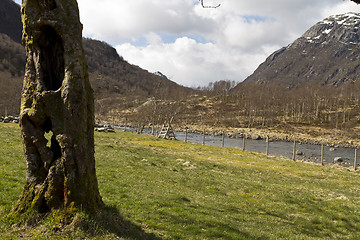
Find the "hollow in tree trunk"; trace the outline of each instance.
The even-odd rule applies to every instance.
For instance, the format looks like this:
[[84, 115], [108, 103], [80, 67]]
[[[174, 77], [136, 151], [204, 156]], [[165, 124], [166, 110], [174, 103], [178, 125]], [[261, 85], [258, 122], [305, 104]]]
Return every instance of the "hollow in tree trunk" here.
[[79, 14], [76, 0], [23, 0], [22, 8], [23, 32], [23, 41], [27, 51], [27, 59], [22, 96], [20, 120], [22, 138], [26, 163], [26, 184], [20, 198], [13, 211], [22, 212], [35, 208], [38, 212], [46, 212], [57, 209], [76, 207], [89, 211], [93, 211], [103, 204], [99, 192], [95, 169], [94, 148], [94, 135], [93, 131], [94, 115], [93, 93], [89, 83], [87, 66], [82, 45], [82, 26], [79, 20]]

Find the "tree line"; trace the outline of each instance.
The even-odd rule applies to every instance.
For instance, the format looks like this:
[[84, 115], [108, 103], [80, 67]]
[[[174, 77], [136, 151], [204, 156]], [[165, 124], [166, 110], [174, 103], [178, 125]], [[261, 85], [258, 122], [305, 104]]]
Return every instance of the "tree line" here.
[[144, 125], [151, 124], [160, 124], [174, 116], [176, 126], [193, 125], [200, 125], [226, 127], [262, 128], [288, 124], [292, 125], [297, 124], [337, 129], [349, 132], [360, 123], [360, 83], [344, 83], [340, 87], [307, 85], [300, 86], [293, 89], [287, 89], [282, 85], [271, 83], [264, 84], [248, 83], [241, 83], [234, 89], [235, 83], [229, 80], [222, 80], [197, 89], [196, 94], [182, 100], [163, 101], [154, 99], [136, 108], [136, 112], [127, 113], [126, 117]]

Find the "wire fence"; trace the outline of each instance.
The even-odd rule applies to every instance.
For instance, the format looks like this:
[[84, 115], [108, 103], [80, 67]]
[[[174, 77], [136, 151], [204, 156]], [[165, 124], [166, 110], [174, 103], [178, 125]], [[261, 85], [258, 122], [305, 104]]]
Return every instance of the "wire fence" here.
[[[253, 138], [243, 135], [236, 137], [229, 137], [223, 132], [219, 134], [207, 134], [206, 130], [199, 132], [190, 132], [189, 128], [185, 128], [183, 132], [177, 131], [175, 133], [177, 140], [181, 141], [197, 143], [201, 144], [221, 147], [238, 148], [250, 152], [256, 152], [276, 156], [285, 157], [293, 160], [294, 161], [300, 161], [316, 163], [322, 165], [338, 165], [351, 168], [358, 169], [360, 165], [358, 159], [358, 148], [347, 148], [334, 145], [322, 145], [304, 143], [297, 141], [290, 142], [286, 141], [277, 141], [273, 140], [268, 137], [264, 139], [257, 137]], [[156, 130], [152, 129], [142, 129], [141, 133], [147, 134], [158, 135]], [[129, 127], [117, 127], [120, 129], [128, 131], [137, 132], [136, 129]]]
[[346, 148], [338, 146], [321, 144], [321, 145], [303, 143], [296, 141], [291, 142], [281, 141], [277, 141], [271, 140], [268, 136], [264, 139], [258, 138], [254, 139], [243, 136], [238, 138], [229, 138], [223, 133], [216, 136], [211, 134], [207, 135], [205, 129], [201, 134], [201, 142], [200, 139], [200, 133], [189, 133], [187, 128], [184, 134], [178, 131], [177, 136], [178, 140], [182, 140], [186, 142], [194, 142], [216, 146], [235, 148], [239, 148], [245, 151], [258, 152], [268, 155], [280, 156], [289, 158], [295, 161], [301, 160], [299, 161], [313, 162], [322, 165], [330, 165], [335, 164], [347, 167], [353, 167], [356, 171], [358, 168], [358, 148]]

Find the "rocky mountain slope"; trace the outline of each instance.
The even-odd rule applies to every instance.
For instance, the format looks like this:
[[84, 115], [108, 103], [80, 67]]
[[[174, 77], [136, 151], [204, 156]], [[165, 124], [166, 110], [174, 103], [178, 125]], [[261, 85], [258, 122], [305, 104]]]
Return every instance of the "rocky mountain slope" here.
[[129, 64], [120, 56], [118, 54], [114, 48], [103, 42], [90, 39], [84, 39], [83, 44], [89, 67], [90, 79], [95, 95], [99, 99], [113, 99], [126, 97], [129, 98], [142, 98], [140, 99], [151, 97], [170, 99], [183, 96], [192, 91], [191, 89], [181, 86], [170, 80], [147, 71], [137, 66]]
[[11, 0], [1, 0], [0, 3], [0, 33], [7, 33], [7, 34], [10, 38], [16, 42], [21, 42], [22, 30], [22, 25], [20, 15], [20, 8], [18, 4], [17, 4]]
[[[88, 61], [90, 81], [95, 94], [95, 101], [97, 110], [105, 114], [111, 109], [128, 104], [135, 100], [144, 100], [150, 97], [154, 97], [162, 99], [172, 99], [186, 95], [192, 92], [192, 90], [179, 85], [172, 81], [156, 74], [151, 73], [137, 66], [132, 65], [125, 61], [116, 51], [113, 47], [104, 42], [90, 39], [83, 39], [84, 50]], [[4, 115], [5, 111], [11, 114], [17, 114], [19, 109], [23, 75], [25, 66], [25, 48], [20, 44], [21, 40], [22, 25], [20, 19], [20, 6], [15, 3], [11, 0], [1, 0], [0, 3], [0, 102], [0, 115]]]
[[360, 37], [359, 33], [360, 21], [360, 14], [349, 13], [329, 17], [313, 26], [299, 38], [291, 44], [275, 52], [267, 58], [265, 62], [261, 64], [255, 72], [244, 81], [244, 83], [274, 83], [279, 84], [291, 89], [305, 84], [326, 85], [340, 86], [344, 83], [351, 83], [360, 80]]

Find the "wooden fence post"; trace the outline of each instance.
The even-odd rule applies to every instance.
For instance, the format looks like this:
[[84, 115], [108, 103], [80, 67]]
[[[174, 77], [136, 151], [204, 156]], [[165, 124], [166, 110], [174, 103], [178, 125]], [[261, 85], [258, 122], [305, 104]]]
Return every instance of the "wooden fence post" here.
[[321, 147], [321, 165], [324, 166], [324, 144], [322, 144]]
[[124, 130], [126, 133], [127, 129], [127, 118], [125, 118], [125, 123]]
[[354, 165], [354, 169], [356, 172], [357, 168], [357, 153], [358, 149], [356, 147], [355, 150], [355, 154]]
[[225, 135], [223, 131], [222, 133], [222, 147], [226, 146], [225, 145]]
[[187, 142], [188, 132], [188, 127], [185, 127], [185, 138], [184, 142]]
[[205, 145], [205, 128], [203, 131], [203, 145]]
[[295, 162], [296, 158], [296, 140], [294, 140], [293, 151], [293, 159]]
[[243, 139], [243, 145], [242, 150], [245, 151], [246, 141], [246, 137], [244, 134]]
[[269, 138], [267, 135], [266, 140], [266, 155], [269, 155]]

